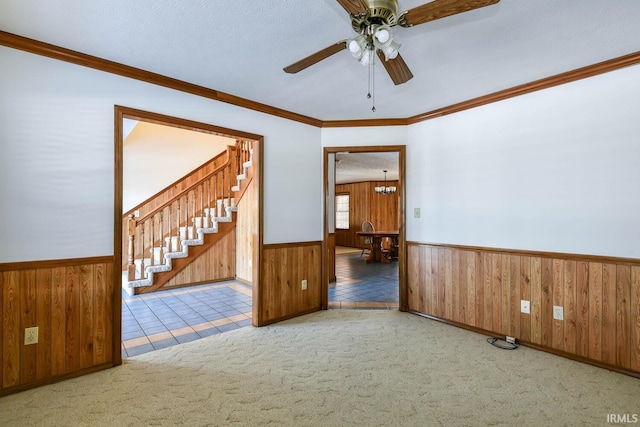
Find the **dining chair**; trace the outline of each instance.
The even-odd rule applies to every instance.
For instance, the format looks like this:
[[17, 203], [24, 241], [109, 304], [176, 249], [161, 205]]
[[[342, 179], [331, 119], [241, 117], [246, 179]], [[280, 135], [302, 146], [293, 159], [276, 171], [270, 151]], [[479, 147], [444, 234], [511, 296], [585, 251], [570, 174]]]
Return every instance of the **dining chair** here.
[[[367, 254], [370, 254], [372, 250], [373, 238], [372, 236], [365, 236], [364, 239], [364, 244], [369, 246], [363, 248], [363, 249], [361, 253], [361, 258], [367, 251]], [[371, 231], [375, 231], [375, 229], [373, 225], [370, 221], [367, 220], [362, 223], [362, 231], [368, 232]]]

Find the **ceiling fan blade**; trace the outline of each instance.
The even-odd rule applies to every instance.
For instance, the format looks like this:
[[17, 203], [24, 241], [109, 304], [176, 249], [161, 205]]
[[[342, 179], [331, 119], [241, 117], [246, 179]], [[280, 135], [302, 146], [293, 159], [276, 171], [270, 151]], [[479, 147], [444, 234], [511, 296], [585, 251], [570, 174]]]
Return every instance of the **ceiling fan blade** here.
[[469, 11], [498, 3], [501, 0], [435, 0], [409, 10], [399, 18], [399, 26], [408, 27]]
[[399, 85], [404, 83], [408, 81], [414, 76], [403, 59], [399, 53], [396, 58], [386, 61], [384, 55], [381, 51], [378, 51], [378, 56], [389, 75], [393, 81], [395, 85]]
[[295, 74], [302, 70], [323, 60], [336, 53], [345, 49], [346, 47], [346, 39], [341, 41], [312, 54], [309, 56], [299, 61], [284, 68], [283, 70], [287, 73]]
[[366, 0], [337, 0], [340, 5], [351, 15], [355, 15], [366, 12], [369, 8], [368, 4]]

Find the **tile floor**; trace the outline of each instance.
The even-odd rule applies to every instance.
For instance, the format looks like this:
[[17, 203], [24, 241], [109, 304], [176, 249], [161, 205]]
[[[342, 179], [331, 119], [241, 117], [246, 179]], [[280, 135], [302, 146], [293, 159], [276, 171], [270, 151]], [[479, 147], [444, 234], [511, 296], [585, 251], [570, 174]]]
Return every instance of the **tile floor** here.
[[336, 282], [329, 285], [329, 308], [344, 308], [397, 309], [399, 298], [398, 262], [384, 263], [365, 263], [364, 258], [359, 253], [336, 255]]
[[[227, 281], [134, 296], [129, 296], [123, 292], [122, 303], [122, 357], [125, 358], [246, 326], [251, 325], [251, 286], [237, 281]], [[329, 308], [384, 309], [398, 309], [398, 262], [387, 264], [380, 263], [366, 264], [359, 253], [336, 255], [336, 271], [337, 281], [329, 285]]]
[[122, 357], [126, 358], [159, 349], [246, 326], [251, 324], [251, 287], [238, 281], [228, 281], [133, 296], [129, 296], [123, 292], [122, 305]]

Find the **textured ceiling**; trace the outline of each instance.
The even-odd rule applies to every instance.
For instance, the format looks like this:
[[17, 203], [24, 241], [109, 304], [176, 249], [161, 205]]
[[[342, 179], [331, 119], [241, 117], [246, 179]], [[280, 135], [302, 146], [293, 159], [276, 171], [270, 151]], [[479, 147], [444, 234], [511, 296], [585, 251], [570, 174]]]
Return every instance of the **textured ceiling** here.
[[[348, 15], [335, 0], [108, 0], [0, 0], [0, 30], [24, 36], [179, 79], [322, 120], [336, 120], [408, 117], [497, 91], [627, 54], [640, 51], [640, 0], [503, 0], [496, 5], [413, 27], [396, 29], [396, 38], [402, 45], [400, 51], [415, 77], [404, 85], [394, 86], [379, 64], [375, 80], [376, 112], [371, 113], [371, 104], [367, 97], [367, 71], [345, 50], [295, 75], [284, 74], [282, 68], [333, 43], [354, 36]], [[401, 11], [423, 4], [426, 0], [400, 0]]]
[[369, 181], [380, 181], [384, 180], [384, 170], [387, 170], [387, 180], [398, 180], [399, 164], [399, 157], [397, 152], [383, 152], [378, 153], [336, 153], [336, 184]]

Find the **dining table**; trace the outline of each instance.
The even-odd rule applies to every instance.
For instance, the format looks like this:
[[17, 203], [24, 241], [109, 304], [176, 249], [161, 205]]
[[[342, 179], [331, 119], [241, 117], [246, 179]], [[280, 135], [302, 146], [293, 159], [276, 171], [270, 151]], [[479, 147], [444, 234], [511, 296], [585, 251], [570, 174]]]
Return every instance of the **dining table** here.
[[[368, 237], [372, 237], [372, 247], [369, 255], [366, 260], [367, 263], [374, 262], [389, 261], [393, 258], [396, 247], [399, 234], [399, 230], [384, 230], [380, 231], [359, 231], [355, 234], [363, 238]], [[382, 238], [391, 238], [391, 244], [389, 258], [384, 257], [382, 253]], [[398, 256], [396, 252], [394, 256]]]

